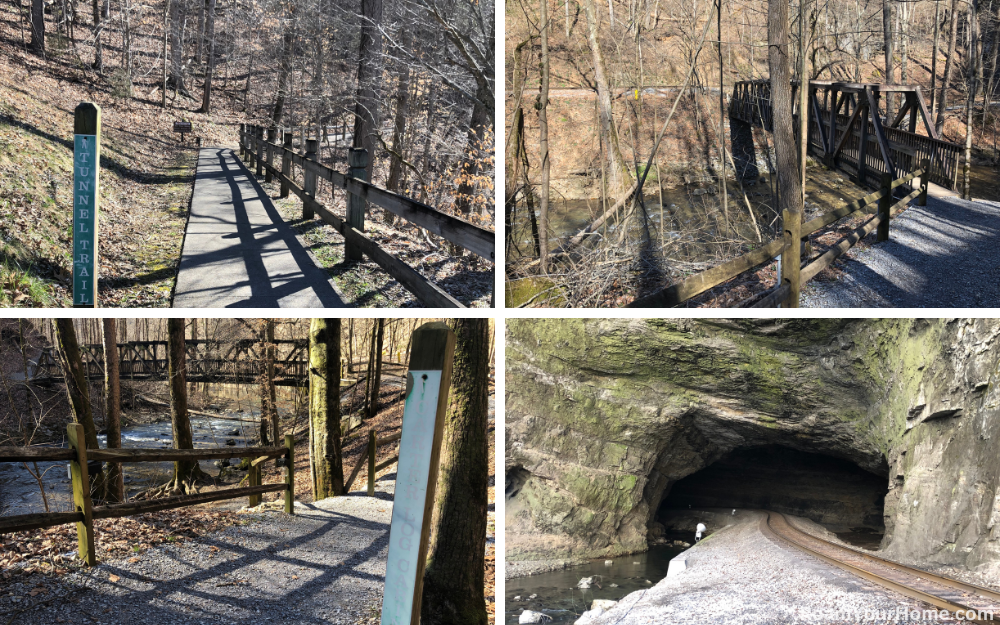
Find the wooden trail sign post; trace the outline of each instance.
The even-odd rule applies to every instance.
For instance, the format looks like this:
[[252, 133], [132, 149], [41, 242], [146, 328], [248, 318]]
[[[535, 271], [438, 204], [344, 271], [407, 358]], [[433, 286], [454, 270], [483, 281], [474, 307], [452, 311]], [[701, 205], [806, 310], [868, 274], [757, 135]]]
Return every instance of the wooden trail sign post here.
[[414, 332], [407, 382], [396, 486], [394, 499], [381, 619], [381, 625], [417, 625], [420, 619], [423, 574], [425, 566], [445, 415], [451, 381], [455, 336], [445, 323], [434, 322], [423, 325]]
[[73, 307], [96, 307], [98, 277], [97, 248], [99, 223], [98, 217], [100, 190], [99, 185], [100, 157], [101, 111], [97, 105], [85, 101], [76, 107], [74, 125], [73, 238]]

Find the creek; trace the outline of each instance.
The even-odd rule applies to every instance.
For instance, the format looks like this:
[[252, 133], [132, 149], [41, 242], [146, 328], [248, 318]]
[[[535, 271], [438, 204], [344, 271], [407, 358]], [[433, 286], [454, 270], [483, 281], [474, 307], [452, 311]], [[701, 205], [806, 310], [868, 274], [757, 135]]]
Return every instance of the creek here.
[[[544, 613], [553, 619], [550, 623], [573, 623], [597, 599], [620, 600], [629, 593], [650, 588], [666, 576], [670, 560], [682, 552], [684, 548], [663, 545], [651, 547], [647, 552], [610, 559], [611, 565], [607, 565], [605, 559], [595, 560], [581, 566], [524, 577], [506, 580], [505, 625], [516, 625], [520, 615], [525, 609]], [[581, 578], [597, 576], [590, 589], [576, 588]], [[538, 595], [533, 599], [527, 599], [532, 595]]]

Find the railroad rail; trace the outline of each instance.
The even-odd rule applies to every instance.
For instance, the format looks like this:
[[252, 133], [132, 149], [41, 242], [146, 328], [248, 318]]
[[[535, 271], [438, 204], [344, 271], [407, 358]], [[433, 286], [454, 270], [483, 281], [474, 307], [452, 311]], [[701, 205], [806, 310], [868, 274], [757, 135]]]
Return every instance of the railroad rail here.
[[1000, 619], [1000, 592], [995, 590], [960, 581], [890, 561], [843, 546], [809, 534], [795, 527], [780, 513], [762, 510], [763, 516], [760, 526], [762, 532], [834, 566], [911, 598], [922, 601], [953, 614], [961, 612], [967, 616], [966, 621], [974, 623], [995, 623], [994, 615]]

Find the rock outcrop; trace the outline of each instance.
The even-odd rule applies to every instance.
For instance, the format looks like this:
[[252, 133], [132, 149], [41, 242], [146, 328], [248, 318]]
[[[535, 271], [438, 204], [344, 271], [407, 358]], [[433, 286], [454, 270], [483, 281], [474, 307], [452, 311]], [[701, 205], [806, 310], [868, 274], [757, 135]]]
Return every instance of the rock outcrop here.
[[885, 485], [883, 550], [891, 554], [1000, 574], [1000, 417], [1000, 320], [829, 320], [568, 319], [570, 320], [508, 320], [506, 385], [507, 559], [524, 559], [608, 556], [645, 550], [648, 530], [658, 508], [676, 482], [736, 452], [773, 446], [845, 460], [877, 477]]

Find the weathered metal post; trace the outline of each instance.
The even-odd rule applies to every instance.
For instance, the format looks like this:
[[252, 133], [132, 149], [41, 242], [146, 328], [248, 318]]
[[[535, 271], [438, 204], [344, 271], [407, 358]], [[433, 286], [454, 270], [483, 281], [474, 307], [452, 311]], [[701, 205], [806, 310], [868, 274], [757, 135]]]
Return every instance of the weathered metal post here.
[[294, 514], [294, 436], [291, 434], [285, 434], [285, 446], [288, 450], [286, 457], [286, 463], [285, 480], [286, 484], [285, 499], [285, 512], [289, 514]]
[[[316, 173], [304, 164], [303, 169], [303, 189], [309, 199], [315, 200], [317, 180], [316, 179]], [[306, 148], [305, 159], [311, 161], [317, 161], [318, 140], [310, 139], [306, 141]], [[312, 203], [308, 201], [303, 201], [303, 219], [310, 220], [314, 219], [314, 209]]]
[[97, 306], [98, 266], [98, 244], [100, 192], [99, 180], [101, 143], [101, 109], [93, 103], [83, 102], [76, 107], [74, 116], [73, 215], [73, 307], [93, 308]]
[[377, 450], [377, 438], [375, 430], [369, 430], [368, 453], [368, 496], [374, 496], [375, 473]]
[[[358, 180], [367, 182], [368, 153], [366, 149], [360, 148], [351, 148], [348, 155], [349, 177]], [[366, 201], [361, 197], [348, 192], [347, 219], [348, 224], [359, 231], [364, 232]], [[345, 240], [345, 258], [350, 261], [360, 261], [363, 257], [362, 251], [351, 243], [350, 240]]]
[[891, 185], [893, 180], [892, 175], [888, 173], [884, 173], [881, 177], [881, 190], [882, 196], [879, 201], [878, 210], [878, 214], [881, 220], [877, 229], [877, 242], [889, 241], [890, 206], [891, 208], [892, 196]]
[[94, 566], [97, 562], [95, 548], [89, 476], [87, 460], [86, 440], [83, 425], [78, 423], [72, 423], [67, 426], [68, 438], [70, 447], [76, 451], [76, 458], [71, 461], [71, 475], [75, 510], [83, 514], [83, 521], [77, 522], [78, 542], [78, 557], [90, 566]]
[[432, 322], [421, 326], [412, 334], [412, 351], [409, 365], [397, 475], [397, 489], [406, 496], [396, 498], [393, 507], [381, 619], [382, 625], [401, 623], [419, 623], [421, 608], [423, 574], [425, 567], [442, 438], [451, 382], [455, 335], [443, 322]]
[[283, 142], [282, 163], [281, 167], [282, 179], [280, 185], [280, 198], [286, 198], [289, 196], [289, 189], [287, 180], [291, 175], [291, 160], [292, 142], [293, 134], [289, 131], [284, 133]]
[[921, 192], [918, 198], [918, 206], [926, 206], [928, 188], [929, 184], [930, 166], [930, 159], [924, 159], [921, 163], [921, 168], [923, 172], [921, 176], [921, 181], [920, 186]]

